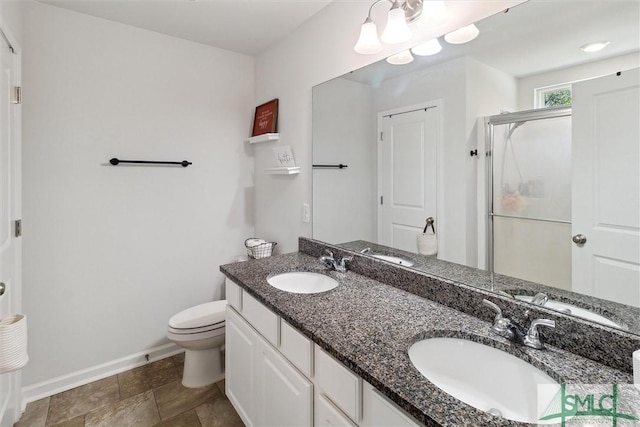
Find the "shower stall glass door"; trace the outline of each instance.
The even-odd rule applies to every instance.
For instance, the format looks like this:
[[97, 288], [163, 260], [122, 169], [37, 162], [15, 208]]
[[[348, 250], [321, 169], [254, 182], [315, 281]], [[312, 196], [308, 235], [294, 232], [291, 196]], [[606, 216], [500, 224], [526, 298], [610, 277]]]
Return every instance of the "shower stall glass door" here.
[[568, 290], [571, 286], [571, 108], [564, 107], [492, 116], [489, 120], [491, 144], [489, 172], [489, 267], [494, 272]]

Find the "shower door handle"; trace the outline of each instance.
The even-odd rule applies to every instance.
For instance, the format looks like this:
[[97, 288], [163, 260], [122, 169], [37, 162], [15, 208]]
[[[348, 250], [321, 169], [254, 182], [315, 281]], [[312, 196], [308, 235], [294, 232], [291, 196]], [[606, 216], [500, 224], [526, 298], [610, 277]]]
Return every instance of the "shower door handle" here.
[[577, 234], [572, 237], [572, 241], [578, 245], [583, 245], [585, 244], [587, 240], [586, 236], [585, 236], [581, 234]]

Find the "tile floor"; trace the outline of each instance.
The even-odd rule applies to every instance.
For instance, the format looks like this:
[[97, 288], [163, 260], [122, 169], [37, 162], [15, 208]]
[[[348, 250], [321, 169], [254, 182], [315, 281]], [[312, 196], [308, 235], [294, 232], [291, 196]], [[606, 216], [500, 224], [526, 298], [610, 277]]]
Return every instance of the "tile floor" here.
[[184, 354], [161, 360], [28, 404], [25, 412], [14, 427], [43, 427], [47, 426], [70, 427], [140, 427], [151, 426], [174, 427], [211, 427], [215, 426], [242, 427], [243, 423], [224, 394], [224, 380], [210, 386], [192, 389], [182, 387], [181, 378], [184, 361]]

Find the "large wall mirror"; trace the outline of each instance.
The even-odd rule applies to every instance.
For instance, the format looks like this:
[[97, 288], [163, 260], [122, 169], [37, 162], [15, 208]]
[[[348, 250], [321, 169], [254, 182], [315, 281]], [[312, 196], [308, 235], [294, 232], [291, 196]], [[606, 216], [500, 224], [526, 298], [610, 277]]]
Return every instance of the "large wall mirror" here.
[[[640, 98], [639, 85], [640, 3], [636, 1], [563, 0], [558, 1], [533, 0], [476, 23], [481, 34], [467, 44], [452, 45], [439, 38], [442, 50], [433, 56], [414, 56], [413, 62], [399, 66], [382, 61], [313, 87], [313, 238], [413, 268], [426, 268], [446, 276], [449, 263], [482, 269], [487, 274], [475, 273], [468, 283], [640, 335]], [[589, 43], [607, 41], [606, 48], [593, 52], [582, 50]], [[425, 219], [434, 218], [435, 240]]]

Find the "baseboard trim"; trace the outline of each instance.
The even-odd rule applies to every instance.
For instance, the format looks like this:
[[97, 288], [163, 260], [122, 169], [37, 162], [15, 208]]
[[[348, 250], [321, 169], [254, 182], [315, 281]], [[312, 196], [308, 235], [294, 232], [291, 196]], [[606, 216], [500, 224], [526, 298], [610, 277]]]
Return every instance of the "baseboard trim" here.
[[[28, 403], [83, 385], [159, 360], [181, 353], [185, 350], [173, 343], [169, 343], [98, 365], [28, 386], [22, 388], [22, 408], [23, 412]], [[149, 355], [149, 361], [146, 360], [146, 355]]]

